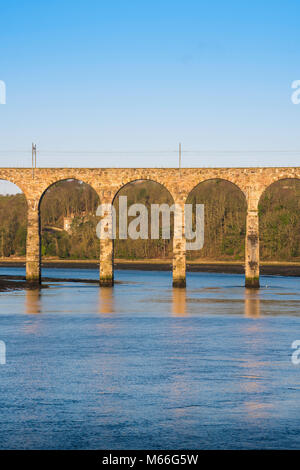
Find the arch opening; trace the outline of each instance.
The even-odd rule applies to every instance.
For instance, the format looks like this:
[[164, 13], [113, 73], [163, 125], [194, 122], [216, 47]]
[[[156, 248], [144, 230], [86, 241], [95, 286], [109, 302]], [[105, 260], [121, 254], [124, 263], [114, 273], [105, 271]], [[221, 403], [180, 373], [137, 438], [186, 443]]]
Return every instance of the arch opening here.
[[[169, 238], [165, 238], [162, 232], [162, 213], [159, 214], [159, 233], [157, 239], [151, 238], [151, 229], [154, 222], [152, 210], [152, 204], [160, 205], [167, 204], [170, 208], [174, 203], [173, 198], [168, 190], [162, 184], [152, 180], [139, 179], [134, 181], [129, 182], [119, 189], [113, 200], [113, 205], [116, 211], [116, 238], [114, 244], [114, 253], [115, 259], [126, 260], [141, 260], [150, 259], [163, 261], [172, 260], [173, 246], [174, 217], [172, 211], [170, 214], [170, 234]], [[127, 209], [134, 204], [141, 204], [146, 208], [147, 222], [147, 239], [141, 238], [133, 239], [129, 236], [125, 239], [120, 239], [120, 210], [123, 210], [124, 204], [120, 209], [120, 197], [127, 196]], [[128, 224], [128, 228], [127, 235], [130, 231], [130, 224], [136, 217], [127, 214]], [[139, 231], [141, 227], [139, 225], [136, 230]]]
[[259, 220], [260, 246], [260, 257], [262, 261], [273, 261], [300, 262], [300, 180], [295, 178], [287, 178], [276, 181], [265, 189], [260, 198], [258, 206]]
[[27, 223], [27, 200], [25, 195], [19, 187], [14, 183], [10, 181], [1, 179], [0, 182], [0, 258], [5, 259], [21, 261], [25, 261], [26, 251]]
[[187, 200], [187, 204], [193, 204], [193, 226], [195, 222], [195, 210], [196, 204], [204, 204], [204, 244], [202, 250], [187, 251], [187, 260], [200, 261], [206, 260], [211, 261], [243, 261], [245, 252], [246, 217], [247, 213], [247, 205], [245, 195], [239, 187], [230, 181], [222, 179], [210, 179], [199, 183], [189, 194]]
[[99, 260], [99, 240], [96, 233], [96, 228], [98, 221], [95, 213], [100, 202], [99, 197], [95, 190], [88, 184], [76, 179], [59, 180], [52, 184], [43, 194], [39, 202], [39, 216], [41, 247], [41, 255], [44, 260], [51, 259], [95, 260]]

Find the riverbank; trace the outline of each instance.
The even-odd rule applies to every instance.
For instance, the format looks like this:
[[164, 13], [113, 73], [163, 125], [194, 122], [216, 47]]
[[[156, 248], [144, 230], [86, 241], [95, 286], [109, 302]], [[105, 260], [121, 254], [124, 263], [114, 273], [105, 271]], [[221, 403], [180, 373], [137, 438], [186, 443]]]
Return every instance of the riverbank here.
[[[195, 260], [197, 261], [187, 261], [187, 272], [212, 272], [219, 273], [244, 274], [244, 264], [238, 261]], [[149, 260], [133, 260], [115, 259], [114, 265], [115, 269], [121, 269], [130, 270], [134, 269], [152, 271], [170, 271], [172, 268], [172, 260], [151, 259]], [[263, 261], [260, 265], [260, 271], [262, 275], [274, 275], [293, 276], [300, 277], [300, 262], [287, 262]], [[73, 260], [51, 259], [42, 260], [42, 267], [82, 269], [98, 269], [98, 260]], [[15, 267], [25, 267], [25, 258], [6, 258], [0, 260], [0, 267], [4, 267], [8, 266]]]

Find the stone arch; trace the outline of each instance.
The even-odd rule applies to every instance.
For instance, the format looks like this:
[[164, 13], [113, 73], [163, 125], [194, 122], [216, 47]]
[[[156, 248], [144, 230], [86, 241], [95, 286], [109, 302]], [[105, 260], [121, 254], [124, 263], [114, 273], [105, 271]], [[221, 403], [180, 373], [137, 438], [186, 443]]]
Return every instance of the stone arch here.
[[141, 175], [140, 177], [136, 177], [132, 179], [128, 179], [126, 182], [122, 181], [122, 182], [114, 192], [112, 199], [112, 205], [120, 192], [121, 191], [131, 184], [139, 182], [146, 182], [155, 183], [159, 185], [165, 190], [168, 192], [174, 202], [175, 200], [173, 193], [166, 183], [163, 181], [159, 181], [156, 179], [149, 177], [143, 176]]
[[28, 194], [27, 187], [23, 186], [22, 182], [19, 182], [19, 180], [15, 180], [15, 178], [7, 177], [1, 175], [1, 172], [0, 175], [0, 183], [1, 181], [5, 182], [10, 183], [14, 185], [24, 194], [26, 200], [26, 204], [28, 208], [28, 198], [29, 200]]
[[[114, 270], [113, 266], [114, 254], [114, 240], [108, 238], [106, 239], [100, 239], [100, 285], [104, 287], [112, 286], [114, 282]], [[156, 178], [145, 177], [143, 173], [137, 175], [133, 175], [136, 177], [130, 178], [120, 184], [119, 184], [117, 189], [114, 193], [113, 197], [108, 200], [105, 200], [106, 203], [110, 201], [111, 205], [115, 203], [122, 190], [130, 186], [130, 184], [139, 182], [143, 183], [153, 183], [163, 188], [168, 194], [173, 205], [174, 199], [172, 194], [169, 189], [161, 182], [156, 180]], [[173, 260], [174, 258], [174, 247], [173, 249]]]
[[[281, 176], [267, 186], [262, 192], [259, 199], [258, 206], [260, 241], [260, 253], [262, 258], [266, 260], [279, 261], [288, 261], [300, 259], [300, 240], [297, 236], [300, 228], [300, 216], [298, 216], [300, 209], [300, 175]], [[272, 191], [274, 189], [278, 191]]]
[[21, 178], [17, 177], [16, 177], [12, 174], [11, 173], [8, 177], [5, 173], [5, 172], [0, 171], [0, 180], [8, 182], [13, 184], [19, 188], [25, 196], [26, 198], [26, 202], [28, 203], [29, 196], [30, 190]]
[[[185, 270], [186, 272], [185, 251], [185, 240], [183, 235], [178, 237], [173, 236], [172, 231], [176, 231], [177, 235], [180, 233], [180, 226], [182, 226], [183, 220], [183, 210], [182, 213], [182, 222], [180, 215], [178, 220], [178, 212], [176, 218], [176, 228], [175, 225], [175, 215], [173, 220], [171, 220], [171, 237], [172, 241], [169, 245], [168, 254], [172, 253], [173, 279], [173, 287], [185, 287], [186, 283]], [[175, 204], [182, 206], [184, 201], [182, 193], [178, 189], [177, 178], [172, 179], [168, 182], [166, 177], [162, 178], [158, 175], [151, 175], [151, 169], [148, 175], [143, 172], [134, 175], [134, 178], [127, 179], [127, 181], [122, 183], [114, 195], [113, 202], [115, 201], [117, 196], [120, 195], [120, 191], [131, 183], [138, 182], [153, 183], [160, 186], [167, 192], [170, 197], [171, 205]], [[107, 268], [107, 277], [103, 272], [103, 278], [113, 276]], [[110, 252], [113, 252], [113, 243], [111, 243]], [[107, 247], [103, 249], [109, 254], [109, 248]], [[110, 254], [107, 258], [111, 259]]]
[[[145, 250], [144, 255], [141, 251], [140, 256], [147, 258], [165, 257], [167, 253], [172, 254], [173, 223], [173, 215], [172, 213], [169, 219], [171, 223], [170, 232], [171, 240], [161, 239], [160, 242], [150, 239], [151, 227], [153, 221], [150, 217], [152, 213], [150, 206], [152, 203], [161, 204], [169, 204], [171, 207], [174, 203], [174, 198], [168, 189], [162, 184], [152, 179], [142, 179], [138, 178], [123, 185], [115, 195], [113, 201], [114, 207], [117, 208], [118, 201], [118, 197], [125, 193], [129, 198], [128, 202], [130, 202], [130, 197], [133, 197], [135, 203], [142, 203], [146, 205], [149, 219], [148, 233], [149, 239], [144, 241], [140, 239], [132, 244], [130, 240], [124, 241], [117, 239], [115, 244], [117, 249], [124, 248], [120, 251], [128, 250], [128, 246], [131, 245], [130, 251], [132, 255], [136, 254], [136, 251]], [[142, 244], [144, 248], [139, 247], [137, 246]], [[119, 215], [117, 209], [117, 220]], [[160, 250], [159, 245], [163, 245]]]
[[43, 198], [49, 189], [50, 189], [57, 184], [62, 183], [68, 181], [76, 181], [81, 182], [91, 187], [97, 194], [100, 201], [100, 197], [99, 193], [98, 188], [94, 187], [94, 185], [88, 180], [83, 179], [78, 176], [74, 176], [70, 175], [71, 176], [60, 178], [62, 179], [53, 179], [53, 181], [47, 183], [45, 187], [43, 187], [42, 191], [39, 196], [38, 199], [38, 207], [40, 211], [40, 206], [43, 199]]
[[223, 178], [209, 178], [198, 183], [189, 193], [186, 203], [193, 204], [193, 217], [195, 217], [195, 203], [200, 204], [204, 204], [204, 246], [200, 249], [193, 251], [187, 251], [188, 259], [207, 258], [205, 259], [219, 260], [226, 259], [235, 261], [244, 259], [246, 227], [247, 203], [246, 197], [243, 191], [235, 184]]
[[300, 182], [300, 172], [299, 175], [281, 175], [278, 177], [270, 179], [266, 185], [262, 188], [258, 199], [258, 203], [260, 203], [261, 199], [266, 191], [275, 184], [286, 181], [287, 180], [299, 180]]
[[186, 203], [190, 195], [197, 187], [203, 183], [210, 181], [223, 181], [232, 185], [236, 187], [243, 195], [245, 199], [246, 200], [247, 200], [247, 196], [245, 192], [239, 184], [236, 183], [238, 182], [233, 181], [229, 178], [224, 177], [220, 176], [216, 176], [214, 177], [206, 178], [200, 181], [195, 184], [194, 185], [190, 191], [189, 189], [186, 199]]
[[261, 175], [257, 175], [257, 181], [254, 181], [251, 183], [256, 185], [256, 201], [258, 205], [261, 198], [267, 189], [274, 184], [280, 181], [289, 180], [300, 179], [300, 168], [273, 168], [271, 169], [267, 168], [263, 170], [267, 173], [265, 174], [262, 179]]
[[[43, 192], [39, 199], [37, 210], [40, 260], [43, 255], [63, 257], [73, 257], [74, 259], [89, 258], [99, 258], [99, 242], [96, 232], [96, 209], [100, 202], [100, 198], [98, 192], [89, 184], [79, 178], [68, 177], [56, 181], [49, 185]], [[77, 224], [82, 223], [80, 230], [83, 230], [82, 236], [77, 236], [78, 232], [76, 230]], [[59, 193], [53, 192], [49, 200], [45, 199], [51, 190], [57, 187]], [[78, 184], [72, 185], [68, 189], [68, 184], [62, 184], [69, 182]], [[75, 223], [75, 231], [71, 231], [72, 223]], [[94, 225], [94, 230], [91, 231], [91, 227], [90, 223]], [[84, 192], [88, 186], [89, 190], [88, 193]], [[56, 210], [52, 211], [53, 203]], [[71, 187], [73, 192], [68, 192]], [[42, 211], [47, 208], [47, 213]], [[60, 184], [64, 186], [60, 188]], [[88, 198], [84, 197], [87, 194]]]

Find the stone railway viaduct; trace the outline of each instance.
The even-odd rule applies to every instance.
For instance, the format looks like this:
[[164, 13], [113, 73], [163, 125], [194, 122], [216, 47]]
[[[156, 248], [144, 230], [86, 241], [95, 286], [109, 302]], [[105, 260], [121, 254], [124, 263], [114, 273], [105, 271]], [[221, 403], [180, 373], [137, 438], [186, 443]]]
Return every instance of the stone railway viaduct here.
[[[40, 283], [41, 279], [40, 203], [44, 194], [50, 186], [57, 182], [69, 179], [76, 179], [88, 184], [97, 192], [101, 203], [112, 203], [120, 189], [131, 182], [141, 180], [150, 180], [161, 184], [169, 191], [175, 203], [184, 206], [190, 193], [198, 184], [211, 179], [221, 179], [232, 183], [238, 187], [244, 195], [247, 203], [246, 238], [245, 249], [245, 287], [259, 287], [259, 233], [258, 204], [262, 194], [268, 186], [277, 181], [289, 178], [300, 178], [300, 167], [282, 167], [266, 168], [116, 168], [38, 168], [33, 170], [29, 168], [0, 168], [0, 179], [9, 181], [17, 185], [23, 192], [27, 200], [28, 210], [28, 220], [26, 258], [26, 277], [28, 281]], [[186, 245], [184, 237], [173, 240], [173, 287], [186, 287]], [[100, 240], [100, 286], [113, 286], [114, 275], [113, 268], [113, 239]]]

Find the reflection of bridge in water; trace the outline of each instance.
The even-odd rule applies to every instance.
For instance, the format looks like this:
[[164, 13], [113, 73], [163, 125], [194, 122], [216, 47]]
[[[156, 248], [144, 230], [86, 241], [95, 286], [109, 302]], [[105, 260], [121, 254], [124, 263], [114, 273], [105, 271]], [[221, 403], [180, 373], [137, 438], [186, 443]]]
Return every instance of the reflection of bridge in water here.
[[[26, 277], [28, 281], [41, 282], [41, 258], [40, 205], [43, 196], [49, 187], [60, 181], [71, 179], [79, 180], [91, 186], [97, 193], [102, 204], [111, 204], [121, 189], [126, 185], [132, 182], [141, 180], [157, 182], [166, 188], [172, 197], [175, 204], [179, 205], [184, 213], [183, 208], [191, 191], [199, 184], [205, 181], [213, 179], [219, 179], [227, 181], [238, 187], [244, 196], [247, 204], [246, 236], [245, 249], [245, 287], [259, 287], [259, 235], [258, 204], [262, 194], [268, 186], [277, 181], [289, 178], [300, 178], [300, 167], [287, 168], [185, 168], [181, 169], [169, 168], [161, 169], [147, 168], [41, 168], [32, 170], [28, 168], [0, 168], [0, 179], [9, 181], [17, 185], [23, 192], [27, 200], [28, 214], [26, 264]], [[184, 287], [186, 283], [186, 241], [183, 234], [182, 238], [173, 238], [173, 286], [178, 287]], [[113, 257], [113, 239], [100, 240], [100, 286], [112, 286], [114, 278]], [[181, 227], [174, 227], [174, 232], [180, 232], [184, 224], [184, 220], [175, 220]]]
[[[197, 305], [197, 313], [199, 313], [200, 304], [202, 313], [207, 313], [206, 305], [207, 307], [207, 298], [198, 297], [195, 304], [194, 294], [188, 295], [185, 289], [173, 288], [170, 300], [170, 313], [176, 317], [186, 317], [194, 310], [188, 308], [188, 303], [191, 302], [192, 304]], [[240, 313], [244, 310], [244, 316], [251, 318], [256, 318], [260, 316], [261, 312], [261, 301], [259, 291], [251, 289], [245, 289], [244, 299], [241, 299], [241, 303], [245, 306], [241, 308]], [[120, 304], [116, 306], [115, 290], [112, 287], [99, 290], [98, 305], [97, 309], [100, 314], [106, 314], [108, 315], [117, 313], [120, 309]], [[25, 290], [25, 312], [30, 315], [34, 315], [42, 313], [42, 289], [39, 287]]]

